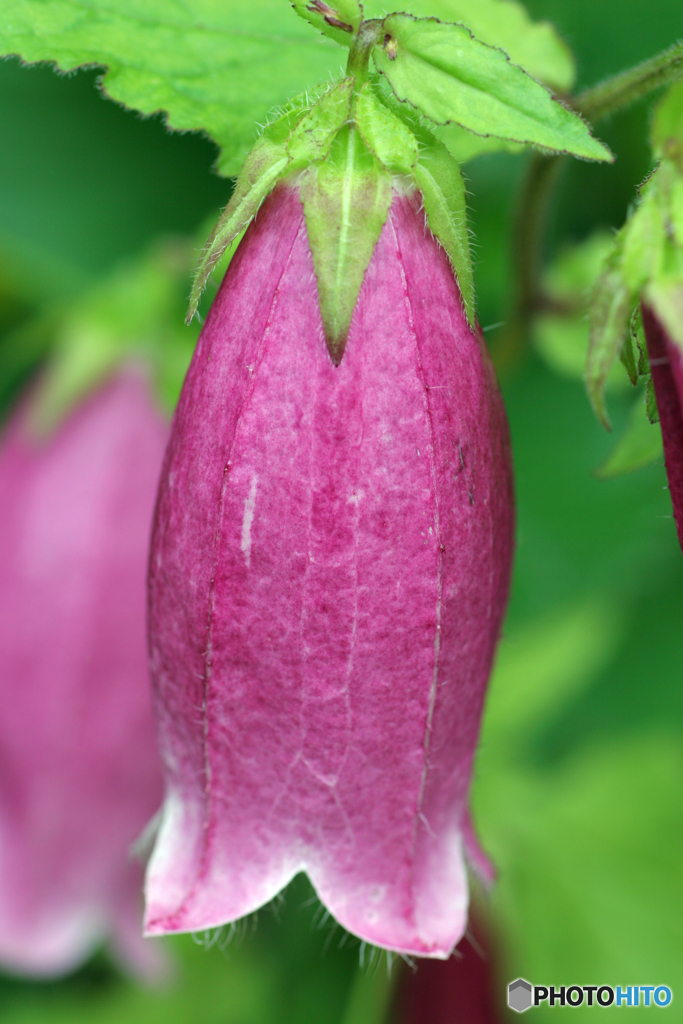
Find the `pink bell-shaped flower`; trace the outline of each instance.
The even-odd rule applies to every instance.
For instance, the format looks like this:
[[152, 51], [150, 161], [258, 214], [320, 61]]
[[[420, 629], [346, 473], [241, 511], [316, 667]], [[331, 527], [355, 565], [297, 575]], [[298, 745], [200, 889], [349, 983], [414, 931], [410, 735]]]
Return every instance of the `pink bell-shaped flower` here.
[[680, 545], [683, 551], [683, 353], [677, 344], [669, 337], [652, 310], [643, 303], [642, 311], [652, 377], [654, 386], [662, 433], [666, 468], [675, 521]]
[[236, 252], [203, 330], [176, 413], [159, 491], [150, 562], [150, 657], [168, 790], [161, 827], [147, 873], [147, 934], [201, 930], [240, 918], [270, 900], [297, 872], [306, 871], [326, 907], [349, 931], [377, 945], [418, 955], [446, 957], [464, 932], [468, 893], [462, 838], [471, 835], [466, 807], [482, 703], [507, 596], [513, 541], [511, 458], [504, 410], [481, 334], [469, 328], [449, 259], [425, 226], [419, 193], [397, 192], [361, 287], [343, 358], [335, 367], [326, 347], [310, 248], [298, 188], [284, 182], [269, 196]]
[[0, 965], [13, 971], [40, 975], [58, 974], [74, 968], [112, 931], [121, 957], [141, 971], [153, 966], [154, 950], [140, 938], [142, 871], [129, 849], [159, 806], [163, 793], [147, 681], [144, 578], [154, 494], [168, 431], [139, 373], [124, 371], [70, 414], [48, 439], [39, 440], [31, 432], [27, 405], [18, 412], [5, 431], [0, 448], [0, 876]]

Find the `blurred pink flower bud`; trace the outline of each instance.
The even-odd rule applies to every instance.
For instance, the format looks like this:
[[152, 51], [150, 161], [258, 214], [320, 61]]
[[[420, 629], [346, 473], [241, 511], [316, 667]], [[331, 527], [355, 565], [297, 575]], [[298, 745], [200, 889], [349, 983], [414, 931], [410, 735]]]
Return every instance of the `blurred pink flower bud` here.
[[149, 934], [207, 929], [247, 914], [272, 898], [297, 872], [306, 871], [324, 904], [344, 927], [373, 944], [420, 955], [447, 957], [466, 926], [468, 896], [462, 849], [469, 784], [484, 693], [506, 600], [513, 542], [511, 462], [503, 407], [482, 338], [469, 330], [449, 260], [426, 229], [418, 193], [396, 195], [361, 288], [343, 360], [334, 367], [324, 340], [311, 256], [298, 191], [285, 183], [269, 197], [235, 255], [202, 333], [175, 417], [161, 482], [150, 559], [150, 634], [152, 667], [168, 789], [163, 821], [148, 870], [146, 927]]
[[140, 970], [151, 969], [154, 952], [141, 938], [141, 866], [131, 861], [129, 849], [161, 803], [162, 788], [147, 681], [144, 576], [155, 489], [168, 431], [152, 404], [146, 383], [131, 370], [119, 376], [70, 415], [49, 439], [40, 442], [31, 434], [27, 407], [22, 408], [7, 427], [0, 449], [0, 745], [0, 964], [14, 971], [41, 975], [57, 974], [76, 967], [111, 930], [122, 957]]
[[643, 304], [642, 311], [651, 369], [662, 433], [666, 468], [675, 521], [680, 545], [683, 551], [683, 354], [677, 344], [669, 338], [652, 310]]
[[468, 934], [462, 939], [454, 953], [447, 961], [419, 960], [414, 968], [404, 969], [398, 985], [395, 1014], [398, 1024], [501, 1024], [505, 1013], [500, 1006], [500, 993], [504, 986], [500, 984], [495, 942], [478, 920], [470, 918]]

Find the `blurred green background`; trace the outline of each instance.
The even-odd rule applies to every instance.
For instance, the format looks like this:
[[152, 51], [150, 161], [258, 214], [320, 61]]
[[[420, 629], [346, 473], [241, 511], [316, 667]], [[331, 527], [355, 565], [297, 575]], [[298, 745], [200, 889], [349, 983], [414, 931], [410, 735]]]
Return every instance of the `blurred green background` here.
[[[520, 975], [537, 984], [669, 984], [675, 999], [665, 1012], [669, 1021], [683, 1021], [683, 686], [683, 569], [661, 462], [633, 474], [602, 482], [594, 474], [624, 423], [633, 397], [618, 385], [608, 397], [615, 433], [609, 437], [593, 417], [580, 380], [543, 360], [528, 344], [500, 368], [514, 446], [518, 504], [518, 543], [512, 601], [488, 704], [474, 787], [474, 815], [485, 846], [498, 866], [499, 880], [491, 893], [476, 896], [491, 942], [491, 995], [502, 1021], [506, 982]], [[59, 77], [46, 67], [23, 68], [13, 58], [0, 63], [0, 398], [3, 414], [49, 348], [54, 331], [97, 283], [158, 247], [197, 248], [208, 219], [230, 195], [230, 183], [211, 173], [216, 148], [199, 134], [170, 135], [159, 117], [143, 119], [100, 96], [94, 70]], [[261, 1024], [373, 1021], [372, 1000], [383, 998], [386, 970], [359, 971], [359, 944], [325, 919], [305, 883], [298, 880], [279, 901], [233, 935], [168, 942], [174, 969], [164, 986], [150, 990], [124, 977], [103, 951], [73, 977], [49, 983], [0, 976], [0, 1019], [3, 1023], [144, 1021]], [[651, 163], [646, 139], [650, 99], [598, 126], [597, 133], [618, 156], [612, 167], [566, 162], [550, 212], [544, 255], [548, 261], [597, 230], [620, 226]], [[579, 88], [653, 54], [683, 35], [681, 0], [529, 0], [531, 15], [554, 21], [577, 55]], [[480, 317], [495, 356], [511, 304], [510, 228], [515, 198], [528, 156], [482, 155], [467, 165]], [[617, 1009], [534, 1009], [535, 1018], [617, 1016]], [[190, 279], [183, 261], [176, 269], [178, 328]], [[176, 371], [189, 357], [196, 331], [177, 339]]]

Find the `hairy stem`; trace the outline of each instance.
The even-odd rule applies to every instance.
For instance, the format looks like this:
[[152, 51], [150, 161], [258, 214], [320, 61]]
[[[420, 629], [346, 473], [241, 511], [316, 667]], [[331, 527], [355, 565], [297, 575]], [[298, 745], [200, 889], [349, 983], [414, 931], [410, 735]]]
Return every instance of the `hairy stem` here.
[[374, 19], [362, 22], [359, 31], [352, 44], [347, 62], [346, 77], [354, 77], [356, 92], [368, 80], [369, 72], [369, 61], [372, 48], [379, 42], [382, 32], [382, 25], [381, 21]]
[[683, 40], [650, 59], [612, 77], [601, 83], [582, 92], [571, 101], [573, 106], [590, 122], [598, 121], [630, 105], [651, 92], [683, 76]]

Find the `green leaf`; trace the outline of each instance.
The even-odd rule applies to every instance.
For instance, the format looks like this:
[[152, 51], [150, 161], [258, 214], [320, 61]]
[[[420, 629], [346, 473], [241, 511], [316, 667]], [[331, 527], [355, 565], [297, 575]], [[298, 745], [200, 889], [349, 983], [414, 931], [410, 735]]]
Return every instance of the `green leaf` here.
[[300, 108], [293, 108], [266, 128], [249, 154], [238, 177], [232, 197], [204, 246], [194, 277], [186, 320], [188, 324], [194, 317], [202, 292], [214, 268], [230, 244], [245, 229], [256, 214], [261, 204], [275, 186], [289, 162], [287, 143], [290, 134], [306, 112]]
[[286, 147], [291, 170], [303, 169], [316, 160], [325, 159], [336, 133], [349, 118], [353, 80], [344, 78], [341, 82], [329, 88], [296, 125], [289, 138]]
[[391, 200], [391, 177], [367, 147], [355, 126], [344, 126], [336, 136], [327, 159], [322, 164], [311, 166], [302, 180], [300, 190], [317, 283], [324, 332], [331, 358], [337, 366], [342, 358], [354, 309], [366, 270], [389, 211]]
[[418, 159], [418, 143], [414, 133], [377, 98], [369, 82], [360, 89], [356, 102], [355, 113], [355, 122], [367, 146], [390, 172], [401, 174], [411, 174]]
[[430, 230], [444, 248], [451, 262], [459, 286], [464, 308], [470, 324], [475, 325], [475, 301], [474, 278], [469, 243], [465, 187], [459, 166], [443, 144], [438, 141], [430, 132], [421, 127], [416, 129], [420, 149], [419, 160], [413, 171], [415, 180], [422, 194], [424, 208]]
[[681, 172], [683, 172], [683, 79], [673, 84], [668, 90], [664, 97], [656, 107], [651, 129], [651, 143], [655, 156], [659, 159], [669, 159], [677, 164]]
[[620, 352], [629, 327], [629, 321], [636, 298], [625, 282], [620, 263], [623, 234], [623, 228], [616, 240], [614, 252], [596, 285], [590, 311], [589, 344], [585, 379], [589, 397], [595, 413], [606, 428], [611, 429], [604, 398], [606, 381], [610, 370]]
[[350, 46], [354, 35], [358, 31], [363, 15], [363, 7], [355, 0], [332, 0], [328, 4], [327, 0], [292, 0], [292, 6], [297, 13], [325, 35], [333, 39], [341, 45]]
[[236, 175], [245, 152], [253, 145], [255, 122], [263, 122], [268, 112], [314, 84], [339, 73], [339, 52], [294, 15], [286, 0], [258, 0], [258, 4], [234, 0], [186, 0], [182, 4], [162, 0], [44, 0], [4, 0], [0, 30], [0, 54], [19, 54], [25, 61], [52, 61], [64, 72], [85, 65], [99, 65], [108, 69], [102, 84], [108, 96], [147, 115], [163, 110], [172, 129], [205, 131], [222, 149], [218, 170], [225, 175]]
[[[514, 63], [522, 67], [535, 78], [543, 82], [555, 91], [567, 93], [571, 90], [575, 77], [574, 60], [570, 49], [552, 25], [547, 22], [533, 22], [524, 6], [514, 0], [413, 0], [410, 5], [410, 12], [420, 17], [434, 16], [445, 22], [461, 23], [468, 27], [475, 37], [482, 42], [503, 49]], [[365, 4], [366, 13], [370, 16], [382, 16], [387, 8]]]
[[373, 56], [378, 69], [385, 74], [397, 97], [416, 107], [437, 124], [453, 122], [480, 135], [491, 135], [593, 160], [612, 160], [610, 152], [595, 139], [579, 116], [557, 102], [546, 89], [509, 60], [505, 53], [476, 40], [465, 26], [442, 23], [435, 19], [416, 19], [409, 15], [393, 14], [384, 19], [385, 33], [382, 44], [374, 47]]
[[653, 426], [645, 407], [645, 403], [641, 394], [631, 410], [628, 423], [624, 432], [608, 457], [595, 471], [595, 475], [602, 479], [613, 478], [644, 467], [662, 458], [663, 450], [661, 430]]
[[494, 136], [480, 136], [466, 130], [455, 124], [451, 124], [443, 126], [435, 126], [435, 134], [446, 146], [453, 157], [461, 164], [483, 154], [498, 152], [520, 153], [525, 149], [524, 145], [501, 139]]

